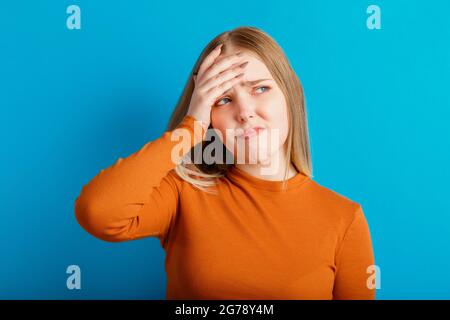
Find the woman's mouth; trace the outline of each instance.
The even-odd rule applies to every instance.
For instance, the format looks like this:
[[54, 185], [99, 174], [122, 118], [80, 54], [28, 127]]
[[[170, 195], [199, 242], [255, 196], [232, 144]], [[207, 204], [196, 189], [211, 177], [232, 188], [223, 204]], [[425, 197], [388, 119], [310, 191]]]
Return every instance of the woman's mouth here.
[[244, 139], [248, 139], [258, 135], [263, 129], [265, 128], [256, 126], [245, 130], [242, 134], [238, 135], [237, 138]]

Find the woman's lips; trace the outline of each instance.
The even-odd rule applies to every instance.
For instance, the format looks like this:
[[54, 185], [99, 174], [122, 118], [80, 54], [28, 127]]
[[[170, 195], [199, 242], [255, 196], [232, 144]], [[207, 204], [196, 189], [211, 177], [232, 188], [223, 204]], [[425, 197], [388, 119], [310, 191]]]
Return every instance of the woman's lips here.
[[261, 127], [253, 127], [246, 130], [245, 130], [243, 134], [236, 136], [239, 138], [243, 138], [248, 139], [252, 137], [256, 136], [265, 128]]

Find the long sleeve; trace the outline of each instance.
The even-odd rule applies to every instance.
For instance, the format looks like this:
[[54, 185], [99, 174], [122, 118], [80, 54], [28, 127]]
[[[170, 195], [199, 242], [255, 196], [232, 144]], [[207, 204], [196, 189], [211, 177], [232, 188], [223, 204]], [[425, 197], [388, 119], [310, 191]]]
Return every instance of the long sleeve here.
[[371, 300], [375, 299], [375, 288], [371, 288], [368, 284], [368, 280], [371, 275], [368, 271], [368, 267], [374, 265], [374, 256], [371, 239], [370, 230], [362, 209], [360, 205], [358, 205], [352, 222], [348, 228], [345, 234], [337, 254], [336, 261], [337, 268], [333, 293], [333, 299], [338, 300]]
[[206, 131], [194, 117], [186, 115], [174, 131], [165, 131], [159, 138], [149, 142], [136, 152], [123, 159], [119, 158], [113, 165], [100, 171], [96, 176], [83, 187], [80, 194], [75, 201], [75, 215], [78, 222], [85, 230], [96, 237], [106, 241], [114, 242], [132, 240], [152, 236], [158, 237], [163, 240], [177, 211], [179, 192], [176, 175], [173, 170], [180, 159], [193, 146], [202, 140]]

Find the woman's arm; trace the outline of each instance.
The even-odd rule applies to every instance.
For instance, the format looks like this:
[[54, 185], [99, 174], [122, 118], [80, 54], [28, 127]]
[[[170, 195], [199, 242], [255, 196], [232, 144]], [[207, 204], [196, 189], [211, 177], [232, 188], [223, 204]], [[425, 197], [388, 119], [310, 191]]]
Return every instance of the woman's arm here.
[[179, 141], [171, 139], [172, 134], [178, 129], [188, 129], [181, 132], [182, 136], [190, 138], [188, 148], [182, 148], [187, 152], [204, 138], [210, 123], [211, 108], [218, 97], [242, 80], [244, 65], [240, 54], [232, 55], [218, 59], [220, 55], [221, 45], [219, 45], [203, 60], [194, 79], [194, 88], [186, 115], [175, 130], [165, 132], [160, 138], [148, 143], [140, 150], [125, 159], [119, 159], [115, 164], [108, 168], [100, 171], [88, 184], [83, 187], [81, 193], [75, 202], [75, 209], [76, 217], [80, 225], [93, 235], [101, 239], [114, 242], [130, 240], [150, 236], [155, 236], [164, 239], [177, 211], [179, 190], [175, 173], [170, 171], [175, 168], [177, 161], [172, 160], [173, 151], [178, 149]]
[[358, 205], [352, 222], [346, 232], [342, 243], [337, 254], [336, 261], [337, 268], [333, 293], [333, 299], [338, 300], [346, 299], [347, 300], [371, 300], [375, 299], [375, 288], [370, 288], [368, 279], [371, 275], [368, 271], [368, 267], [374, 265], [374, 256], [369, 228], [362, 209], [360, 205]]
[[[75, 201], [75, 213], [78, 223], [87, 231], [96, 237], [106, 241], [115, 242], [131, 240], [151, 236], [163, 239], [177, 211], [179, 188], [174, 171], [170, 172], [188, 149], [203, 139], [205, 131], [193, 116], [186, 115], [174, 131], [167, 131], [159, 138], [146, 144], [138, 151], [123, 159], [119, 158], [112, 166], [102, 170], [88, 183], [83, 187], [80, 194]], [[173, 139], [172, 134], [178, 129], [182, 129], [175, 132], [184, 134], [183, 146], [188, 148], [180, 150], [181, 140]], [[178, 158], [172, 159], [175, 150], [181, 151]]]

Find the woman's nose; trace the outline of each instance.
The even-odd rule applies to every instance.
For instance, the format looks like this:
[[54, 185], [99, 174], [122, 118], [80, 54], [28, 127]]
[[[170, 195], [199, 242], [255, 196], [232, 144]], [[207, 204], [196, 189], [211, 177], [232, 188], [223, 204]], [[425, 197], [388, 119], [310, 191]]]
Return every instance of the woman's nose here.
[[238, 119], [240, 122], [244, 122], [248, 121], [248, 119], [254, 116], [254, 107], [248, 99], [242, 99], [244, 100], [239, 100], [237, 104], [237, 115]]

